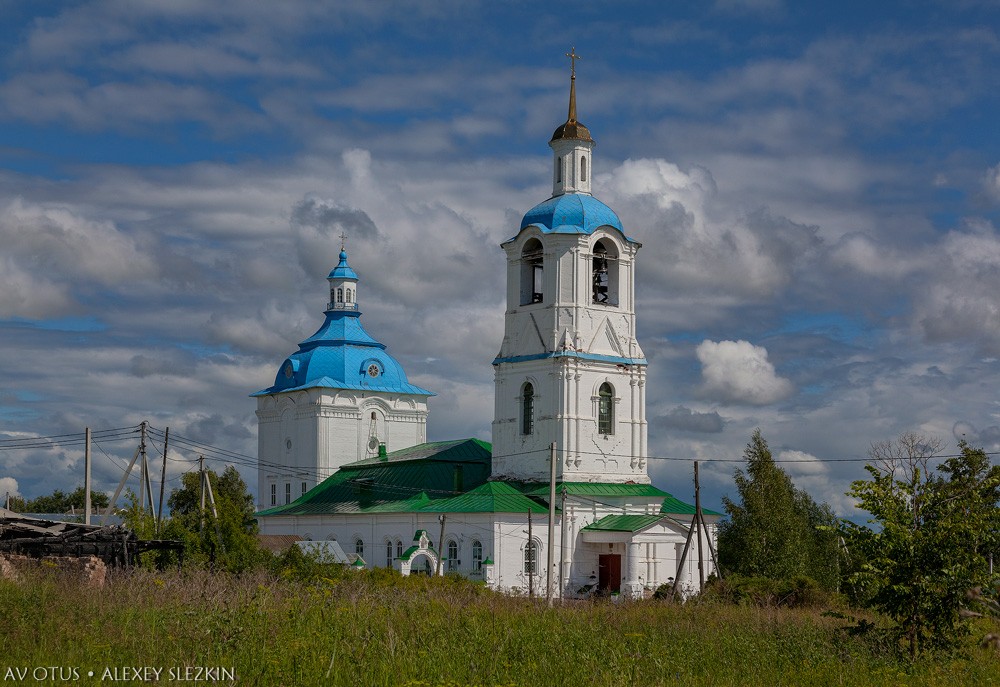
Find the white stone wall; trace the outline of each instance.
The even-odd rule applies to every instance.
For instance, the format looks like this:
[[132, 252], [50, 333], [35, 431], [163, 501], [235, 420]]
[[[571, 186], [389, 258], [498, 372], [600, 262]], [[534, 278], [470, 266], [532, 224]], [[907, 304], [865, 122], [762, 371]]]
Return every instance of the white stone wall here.
[[377, 455], [377, 450], [369, 451], [368, 444], [372, 422], [370, 414], [375, 413], [376, 436], [390, 452], [426, 442], [427, 402], [423, 396], [315, 388], [258, 397], [258, 509], [271, 508], [271, 485], [275, 486], [275, 505], [284, 505], [289, 484], [291, 501], [301, 496], [302, 483], [311, 489], [343, 465]]
[[[364, 544], [364, 558], [368, 567], [387, 567], [386, 542], [400, 542], [404, 551], [413, 543], [414, 534], [420, 529], [426, 530], [436, 549], [447, 557], [447, 541], [455, 540], [459, 548], [459, 562], [456, 572], [474, 579], [484, 579], [483, 572], [473, 571], [472, 554], [473, 541], [479, 541], [483, 548], [483, 560], [493, 559], [493, 589], [527, 595], [530, 579], [524, 568], [525, 547], [528, 541], [528, 514], [506, 513], [450, 513], [446, 515], [444, 545], [439, 548], [440, 522], [436, 513], [406, 513], [401, 514], [352, 514], [312, 516], [273, 516], [260, 519], [261, 534], [295, 534], [312, 540], [335, 539], [348, 554], [355, 553], [355, 543], [359, 538]], [[621, 586], [623, 594], [648, 594], [675, 577], [691, 516], [681, 517], [633, 535], [629, 533], [584, 533], [583, 528], [607, 515], [656, 513], [659, 507], [657, 499], [605, 499], [606, 505], [583, 499], [569, 499], [567, 503], [566, 546], [562, 545], [562, 518], [557, 515], [553, 573], [554, 591], [560, 587], [560, 564], [562, 560], [562, 586], [567, 596], [577, 596], [580, 590], [597, 583], [599, 554], [621, 555]], [[532, 538], [537, 544], [537, 573], [532, 581], [537, 595], [545, 595], [548, 548], [547, 515], [535, 513], [532, 524]], [[689, 594], [698, 590], [699, 582], [697, 540], [693, 540], [681, 578], [681, 590]], [[709, 522], [710, 532], [702, 534], [705, 578], [715, 570], [709, 553], [708, 538], [715, 539], [715, 522]]]

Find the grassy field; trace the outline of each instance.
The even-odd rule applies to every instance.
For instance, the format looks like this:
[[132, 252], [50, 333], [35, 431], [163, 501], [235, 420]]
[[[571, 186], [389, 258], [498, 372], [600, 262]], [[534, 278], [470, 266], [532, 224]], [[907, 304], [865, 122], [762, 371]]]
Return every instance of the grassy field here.
[[[48, 573], [13, 582], [0, 580], [0, 682], [42, 684], [114, 684], [109, 678], [134, 676], [131, 669], [159, 669], [162, 684], [179, 675], [192, 679], [200, 666], [218, 669], [201, 677], [242, 685], [778, 685], [1000, 685], [1000, 662], [995, 651], [979, 649], [971, 638], [965, 657], [927, 659], [914, 665], [875, 652], [862, 641], [837, 630], [845, 623], [816, 611], [699, 604], [583, 602], [550, 610], [543, 602], [500, 596], [461, 580], [362, 573], [302, 582], [266, 572], [237, 577], [198, 570], [151, 572], [114, 573], [102, 589], [90, 589]], [[19, 680], [17, 671], [28, 668], [27, 678]], [[992, 627], [976, 628], [980, 637]]]

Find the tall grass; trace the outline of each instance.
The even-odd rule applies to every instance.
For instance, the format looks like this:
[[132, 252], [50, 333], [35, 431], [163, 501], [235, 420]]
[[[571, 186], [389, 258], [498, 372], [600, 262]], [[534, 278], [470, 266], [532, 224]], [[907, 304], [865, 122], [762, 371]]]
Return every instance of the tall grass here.
[[844, 621], [822, 616], [818, 611], [709, 604], [579, 602], [550, 610], [540, 601], [497, 595], [463, 579], [414, 577], [364, 572], [302, 581], [262, 572], [235, 577], [198, 570], [155, 572], [138, 570], [113, 573], [105, 587], [92, 590], [43, 571], [16, 582], [0, 582], [0, 674], [9, 667], [76, 666], [81, 670], [80, 684], [96, 684], [105, 666], [161, 667], [163, 680], [171, 666], [221, 666], [234, 669], [239, 685], [856, 685], [933, 685], [1000, 684], [1000, 666], [994, 653], [971, 646], [966, 658], [949, 658], [910, 665], [872, 651], [865, 643], [838, 630]]

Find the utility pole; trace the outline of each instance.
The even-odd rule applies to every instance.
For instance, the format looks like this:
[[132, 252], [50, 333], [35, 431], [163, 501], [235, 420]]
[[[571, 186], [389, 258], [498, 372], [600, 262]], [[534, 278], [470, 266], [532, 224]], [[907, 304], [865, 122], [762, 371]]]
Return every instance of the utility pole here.
[[204, 456], [199, 454], [200, 491], [200, 522], [199, 531], [203, 533], [204, 525], [204, 519], [205, 501], [206, 497], [205, 490], [206, 476], [204, 466]]
[[699, 589], [700, 593], [704, 592], [705, 579], [704, 568], [703, 541], [703, 530], [702, 515], [700, 500], [699, 463], [696, 459], [694, 464], [695, 502], [696, 509], [695, 520], [698, 524], [698, 559], [699, 577], [700, 585]]
[[722, 573], [718, 558], [709, 530], [705, 521], [703, 510], [696, 508], [701, 527], [705, 530], [705, 538], [714, 567], [713, 571], [720, 580], [722, 579]]
[[109, 516], [113, 512], [116, 505], [117, 499], [120, 495], [128, 478], [140, 455], [141, 446], [137, 448], [133, 458], [129, 464], [109, 504], [108, 509], [101, 521], [101, 526], [105, 525]]
[[85, 430], [85, 465], [84, 488], [85, 493], [84, 502], [84, 521], [86, 525], [90, 525], [92, 512], [91, 491], [91, 431], [88, 426]]
[[555, 552], [555, 524], [556, 474], [557, 470], [556, 457], [556, 442], [551, 442], [550, 447], [550, 470], [548, 532], [546, 581], [546, 593], [547, 605], [551, 608], [553, 604], [553, 579], [555, 572], [554, 558]]
[[[153, 506], [151, 482], [148, 458], [146, 450], [146, 430], [147, 424], [144, 420], [141, 427], [142, 433], [142, 458], [144, 470], [144, 481], [146, 493], [148, 498], [149, 509], [149, 513], [152, 518], [153, 512]], [[145, 507], [143, 507], [143, 512], [145, 515]]]
[[162, 523], [162, 514], [166, 476], [168, 447], [169, 439], [169, 427], [166, 427], [165, 431], [163, 453], [163, 458], [160, 487], [159, 492], [159, 497], [156, 521], [156, 530], [158, 536], [160, 532]]
[[211, 508], [211, 509], [219, 546], [224, 552], [224, 546], [221, 535], [221, 530], [214, 492], [212, 488], [210, 480], [207, 473], [203, 473], [204, 475], [205, 487]]
[[529, 507], [528, 514], [528, 541], [526, 551], [528, 562], [529, 599], [534, 597], [534, 571], [536, 563], [537, 552], [534, 548], [532, 536], [532, 513]]
[[[676, 596], [684, 566], [698, 521], [698, 514], [700, 511], [700, 496], [698, 492], [698, 462], [695, 460], [695, 482], [696, 512], [693, 514], [685, 544], [681, 557], [678, 563], [673, 585], [669, 597], [672, 601]], [[699, 536], [699, 548], [701, 543]], [[699, 561], [699, 568], [702, 566]]]
[[561, 502], [560, 507], [561, 519], [560, 548], [561, 552], [559, 570], [559, 596], [561, 604], [564, 602], [564, 591], [567, 583], [566, 578], [569, 573], [569, 563], [566, 559], [567, 550], [566, 545], [568, 527], [566, 505], [567, 488], [564, 484], [561, 491]]
[[446, 516], [443, 514], [439, 515], [440, 529], [440, 534], [438, 542], [438, 555], [436, 575], [440, 575], [442, 568], [442, 562], [444, 554], [444, 536]]

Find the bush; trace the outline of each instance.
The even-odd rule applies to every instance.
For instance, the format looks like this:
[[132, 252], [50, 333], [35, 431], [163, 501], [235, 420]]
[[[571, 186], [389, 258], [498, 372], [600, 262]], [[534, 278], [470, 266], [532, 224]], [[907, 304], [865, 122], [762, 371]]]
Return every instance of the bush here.
[[729, 603], [762, 606], [798, 608], [805, 607], [813, 608], [836, 605], [839, 600], [836, 594], [826, 591], [814, 579], [804, 576], [796, 576], [790, 579], [778, 580], [762, 577], [747, 577], [733, 574], [725, 579], [710, 580], [702, 598]]

